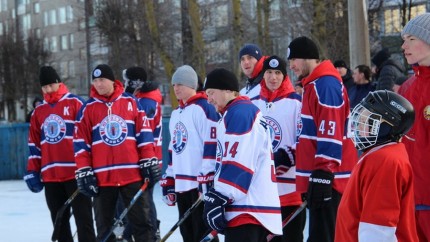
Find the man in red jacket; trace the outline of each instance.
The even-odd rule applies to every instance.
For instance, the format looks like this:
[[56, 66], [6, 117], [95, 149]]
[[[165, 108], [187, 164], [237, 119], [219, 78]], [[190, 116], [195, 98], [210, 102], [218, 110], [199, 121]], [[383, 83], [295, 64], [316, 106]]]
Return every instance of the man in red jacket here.
[[[47, 204], [51, 214], [51, 218], [54, 224], [58, 211], [78, 187], [74, 178], [74, 174], [76, 167], [73, 149], [73, 134], [76, 116], [84, 101], [79, 97], [70, 93], [66, 85], [61, 80], [55, 69], [50, 66], [44, 66], [40, 68], [39, 79], [43, 94], [44, 102], [35, 108], [30, 120], [29, 140], [28, 144], [30, 152], [28, 161], [27, 172], [24, 178], [29, 188], [33, 192], [40, 192], [45, 186], [45, 195]], [[78, 240], [88, 242], [95, 241], [95, 232], [94, 232], [91, 199], [82, 195], [78, 195], [71, 204], [78, 231]], [[69, 220], [70, 216], [70, 209], [67, 209], [63, 215], [58, 241], [63, 242], [73, 241]]]
[[303, 194], [306, 199], [309, 210], [309, 237], [308, 242], [330, 242], [334, 240], [334, 232], [337, 209], [340, 199], [350, 175], [352, 169], [358, 160], [357, 152], [351, 140], [346, 138], [346, 125], [350, 109], [347, 91], [344, 87], [339, 73], [330, 61], [320, 61], [318, 49], [315, 43], [307, 37], [300, 37], [295, 39], [290, 43], [288, 56], [290, 67], [297, 76], [303, 76], [302, 82], [304, 90], [301, 115], [302, 128], [296, 150], [296, 177], [297, 191]]
[[402, 46], [406, 60], [413, 68], [415, 75], [401, 86], [399, 93], [411, 102], [415, 109], [415, 122], [412, 128], [406, 135], [402, 141], [405, 145], [409, 155], [414, 175], [416, 220], [417, 228], [420, 241], [430, 241], [430, 194], [429, 190], [430, 178], [429, 174], [430, 170], [430, 77], [430, 13], [425, 13], [414, 18], [407, 23], [402, 32], [404, 42]]
[[[153, 144], [153, 137], [146, 114], [139, 106], [135, 97], [124, 92], [123, 85], [119, 80], [115, 80], [112, 70], [108, 65], [100, 64], [92, 71], [92, 86], [89, 100], [82, 107], [77, 118], [74, 140], [75, 155], [77, 167], [76, 176], [78, 187], [83, 194], [94, 197], [94, 206], [97, 230], [97, 240], [104, 240], [111, 228], [114, 217], [116, 203], [120, 193], [125, 204], [129, 204], [134, 196], [142, 186], [144, 181], [148, 182], [148, 187], [152, 187], [160, 178], [158, 160], [155, 156]], [[144, 200], [140, 196], [126, 215], [132, 224], [133, 234], [136, 241], [152, 241], [153, 232], [154, 228], [151, 223], [146, 223], [144, 215]], [[108, 241], [113, 241], [114, 236], [110, 235]]]

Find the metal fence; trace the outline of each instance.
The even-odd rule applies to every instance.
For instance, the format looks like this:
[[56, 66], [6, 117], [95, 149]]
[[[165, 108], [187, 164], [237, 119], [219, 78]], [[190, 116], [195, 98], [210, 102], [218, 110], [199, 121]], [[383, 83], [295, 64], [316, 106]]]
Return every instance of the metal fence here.
[[[20, 123], [18, 124], [0, 124], [0, 180], [18, 179], [22, 179], [23, 176], [26, 169], [28, 156], [29, 152], [28, 147], [28, 136], [29, 124], [25, 123]], [[169, 161], [168, 150], [168, 144], [170, 140], [170, 136], [168, 131], [169, 117], [163, 117], [163, 121], [162, 125], [163, 131], [162, 137], [163, 141], [163, 173]]]

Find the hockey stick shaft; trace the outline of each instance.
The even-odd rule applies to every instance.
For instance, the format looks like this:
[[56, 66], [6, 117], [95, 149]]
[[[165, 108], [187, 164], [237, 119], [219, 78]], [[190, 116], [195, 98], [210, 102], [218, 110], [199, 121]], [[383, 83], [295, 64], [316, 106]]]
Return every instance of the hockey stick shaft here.
[[[296, 217], [306, 208], [307, 202], [308, 201], [304, 201], [300, 206], [295, 209], [292, 213], [283, 220], [282, 224], [282, 228], [284, 228]], [[268, 242], [272, 240], [277, 235], [271, 234], [269, 234], [266, 238]]]
[[143, 193], [146, 189], [148, 185], [149, 182], [147, 181], [146, 180], [139, 190], [134, 196], [130, 202], [127, 208], [126, 207], [120, 215], [119, 218], [115, 221], [110, 230], [107, 234], [102, 241], [105, 242], [107, 241], [110, 236], [113, 232], [115, 228], [124, 218], [135, 203], [138, 199]]
[[75, 198], [79, 193], [79, 191], [77, 188], [73, 193], [66, 201], [58, 211], [57, 211], [55, 220], [54, 225], [54, 229], [51, 238], [52, 241], [57, 241], [60, 233], [62, 221], [64, 213], [69, 207], [69, 206]]
[[[306, 206], [307, 202], [305, 200], [301, 205], [292, 212], [288, 217], [283, 220], [282, 225], [283, 228], [291, 222]], [[209, 242], [213, 240], [217, 234], [218, 233], [214, 230], [210, 231], [200, 242]], [[272, 234], [270, 234], [266, 237], [267, 241], [271, 241], [276, 235]]]
[[178, 221], [177, 223], [173, 225], [173, 226], [168, 232], [161, 240], [160, 242], [165, 242], [171, 235], [189, 216], [202, 201], [202, 197], [201, 195], [194, 203], [183, 215]]

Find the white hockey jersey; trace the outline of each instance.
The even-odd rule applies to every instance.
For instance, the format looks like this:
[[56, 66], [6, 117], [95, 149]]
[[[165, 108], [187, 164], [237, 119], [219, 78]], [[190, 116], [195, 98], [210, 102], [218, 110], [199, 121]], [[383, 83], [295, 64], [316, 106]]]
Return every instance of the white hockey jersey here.
[[[288, 93], [276, 92], [280, 95], [268, 99], [267, 95], [260, 95], [259, 98], [252, 101], [261, 111], [271, 131], [272, 146], [275, 153], [280, 147], [287, 151], [290, 150], [294, 152], [298, 135], [300, 131], [301, 121], [300, 115], [301, 107], [301, 99], [299, 95], [295, 93]], [[295, 166], [292, 166], [288, 171], [283, 173], [277, 172], [278, 191], [281, 199], [281, 206], [300, 205], [302, 202], [300, 194], [296, 193], [295, 172]], [[295, 157], [290, 153], [290, 159], [294, 161]], [[268, 89], [262, 85], [263, 90]]]
[[273, 160], [271, 159], [272, 147], [269, 129], [259, 109], [246, 97], [242, 96], [235, 99], [228, 105], [217, 127], [217, 138], [218, 142], [217, 153], [217, 168], [214, 185], [215, 190], [230, 198], [232, 203], [226, 206], [226, 218], [229, 222], [238, 216], [247, 214], [258, 220], [260, 224], [274, 234], [282, 234], [280, 203], [278, 194]]
[[169, 145], [169, 153], [171, 157], [169, 164], [166, 170], [166, 176], [171, 177], [175, 179], [175, 192], [185, 192], [198, 187], [197, 177], [200, 173], [204, 175], [215, 171], [216, 137], [216, 131], [217, 121], [221, 118], [212, 105], [207, 102], [207, 95], [203, 92], [199, 92], [194, 96], [185, 104], [180, 105], [177, 109], [172, 112], [169, 124], [169, 130], [171, 139]]

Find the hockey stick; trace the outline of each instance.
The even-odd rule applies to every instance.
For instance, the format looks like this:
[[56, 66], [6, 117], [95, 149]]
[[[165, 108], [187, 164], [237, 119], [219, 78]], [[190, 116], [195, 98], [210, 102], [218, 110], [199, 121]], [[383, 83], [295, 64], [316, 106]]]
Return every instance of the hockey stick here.
[[57, 211], [55, 220], [54, 224], [54, 228], [53, 233], [51, 237], [51, 240], [55, 242], [56, 240], [57, 242], [60, 232], [61, 226], [64, 213], [71, 203], [79, 193], [79, 191], [80, 190], [76, 189], [73, 194], [69, 197], [59, 210]]
[[[297, 208], [288, 216], [283, 220], [282, 224], [282, 228], [285, 228], [296, 216], [306, 208], [307, 202], [308, 201], [305, 201]], [[272, 240], [277, 235], [271, 234], [269, 234], [266, 238], [268, 242]]]
[[[282, 225], [283, 228], [291, 222], [306, 206], [307, 204], [307, 202], [305, 201], [297, 208], [287, 217], [283, 220]], [[213, 240], [217, 234], [218, 233], [214, 230], [213, 230], [207, 234], [200, 242], [209, 242]], [[276, 235], [272, 234], [270, 234], [266, 237], [267, 241], [271, 241]]]
[[110, 236], [113, 232], [116, 227], [122, 220], [126, 215], [131, 208], [146, 189], [148, 185], [149, 182], [147, 181], [146, 180], [139, 190], [134, 196], [130, 202], [127, 208], [126, 207], [120, 215], [119, 218], [115, 221], [110, 230], [107, 234], [102, 241], [102, 242], [106, 242]]
[[166, 235], [162, 238], [160, 242], [165, 242], [171, 235], [189, 216], [202, 201], [202, 196], [200, 196], [194, 203], [183, 215], [178, 221], [177, 223], [173, 225], [173, 226]]

